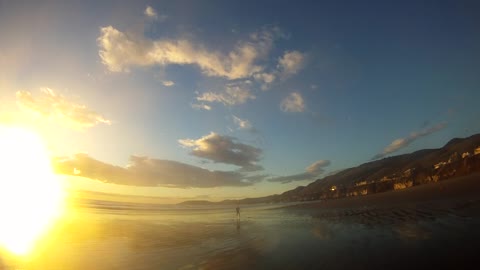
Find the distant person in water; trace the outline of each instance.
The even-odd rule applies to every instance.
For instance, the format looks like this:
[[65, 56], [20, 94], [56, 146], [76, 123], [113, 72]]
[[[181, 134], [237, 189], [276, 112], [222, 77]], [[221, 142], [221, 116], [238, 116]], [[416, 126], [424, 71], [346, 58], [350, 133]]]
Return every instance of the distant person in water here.
[[236, 210], [237, 219], [240, 219], [240, 207], [238, 206], [237, 205]]

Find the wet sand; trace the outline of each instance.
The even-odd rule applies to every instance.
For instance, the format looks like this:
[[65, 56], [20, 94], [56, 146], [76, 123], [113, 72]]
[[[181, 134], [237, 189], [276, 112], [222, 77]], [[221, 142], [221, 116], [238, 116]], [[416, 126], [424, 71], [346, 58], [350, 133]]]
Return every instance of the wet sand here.
[[[480, 174], [468, 176], [401, 190], [371, 195], [309, 203], [286, 207], [286, 211], [296, 214], [299, 219], [306, 218], [303, 224], [285, 221], [280, 228], [271, 227], [272, 231], [282, 234], [283, 242], [278, 240], [276, 250], [268, 255], [269, 259], [249, 248], [238, 249], [220, 254], [208, 260], [202, 269], [243, 269], [234, 265], [239, 265], [254, 269], [477, 269], [477, 258], [480, 247]], [[301, 235], [307, 229], [305, 223], [310, 224], [310, 235]], [[244, 258], [256, 258], [243, 265]]]
[[115, 269], [183, 269], [403, 269], [475, 269], [476, 257], [480, 248], [480, 179], [477, 175], [394, 192], [272, 209], [275, 205], [256, 207], [242, 207], [241, 220], [235, 219], [235, 208], [213, 209], [154, 210], [148, 211], [126, 210], [124, 206], [107, 208], [103, 206], [78, 209], [62, 221], [50, 235], [47, 242], [36, 251], [36, 255], [27, 260], [10, 257], [0, 251], [0, 269], [21, 269], [25, 270], [48, 269], [52, 270], [61, 269], [77, 270], [84, 269], [106, 270]]

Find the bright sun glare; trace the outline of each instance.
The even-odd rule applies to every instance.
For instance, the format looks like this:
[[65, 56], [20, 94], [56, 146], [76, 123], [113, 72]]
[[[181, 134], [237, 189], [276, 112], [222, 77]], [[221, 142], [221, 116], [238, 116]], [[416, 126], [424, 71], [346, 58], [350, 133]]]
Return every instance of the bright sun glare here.
[[57, 177], [53, 174], [48, 153], [41, 139], [34, 133], [24, 129], [0, 126], [0, 224], [0, 246], [18, 255], [24, 255], [30, 252], [38, 240], [61, 213], [64, 206], [64, 192], [62, 186]]

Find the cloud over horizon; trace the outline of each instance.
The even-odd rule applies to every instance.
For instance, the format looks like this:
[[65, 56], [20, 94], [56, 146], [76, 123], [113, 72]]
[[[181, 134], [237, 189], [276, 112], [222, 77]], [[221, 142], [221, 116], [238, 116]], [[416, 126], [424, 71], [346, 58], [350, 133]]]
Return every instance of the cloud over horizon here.
[[209, 160], [215, 163], [221, 163], [239, 166], [242, 171], [254, 171], [263, 170], [263, 167], [257, 164], [261, 157], [263, 151], [261, 149], [239, 142], [235, 137], [219, 135], [219, 134], [212, 132], [211, 133], [198, 139], [181, 139], [177, 141], [184, 147], [192, 149], [190, 153], [191, 155]]
[[131, 155], [128, 166], [124, 167], [117, 166], [99, 161], [85, 154], [78, 154], [69, 158], [57, 158], [53, 160], [53, 163], [56, 173], [60, 174], [85, 177], [103, 182], [122, 185], [154, 187], [156, 186], [182, 188], [206, 188], [228, 186], [249, 186], [263, 180], [264, 176], [248, 176], [236, 171], [213, 171], [176, 161], [155, 159], [148, 157]]
[[81, 130], [92, 127], [98, 124], [102, 123], [110, 125], [111, 121], [105, 118], [96, 112], [88, 108], [84, 105], [73, 102], [49, 88], [40, 88], [41, 97], [36, 98], [28, 91], [16, 91], [16, 100], [19, 108], [24, 111], [31, 114], [33, 118], [42, 121], [49, 121], [58, 123], [71, 128]]
[[286, 176], [275, 177], [267, 179], [267, 181], [272, 182], [278, 182], [283, 184], [292, 182], [294, 181], [313, 180], [321, 174], [325, 173], [325, 167], [327, 167], [332, 163], [328, 160], [319, 160], [309, 165], [305, 170], [305, 172], [297, 174]]
[[373, 160], [385, 157], [386, 156], [408, 146], [413, 142], [418, 139], [422, 137], [427, 136], [443, 129], [447, 126], [447, 122], [443, 122], [441, 123], [436, 125], [429, 128], [426, 128], [420, 131], [416, 132], [412, 132], [409, 136], [402, 138], [397, 139], [391, 142], [391, 144], [384, 148], [384, 150], [380, 153], [374, 156], [372, 159]]

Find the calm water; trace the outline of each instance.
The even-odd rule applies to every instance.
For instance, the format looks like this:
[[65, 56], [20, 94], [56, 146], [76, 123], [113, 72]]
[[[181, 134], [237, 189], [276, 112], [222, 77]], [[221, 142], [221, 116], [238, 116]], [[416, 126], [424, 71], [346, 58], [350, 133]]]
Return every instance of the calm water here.
[[92, 201], [78, 206], [48, 235], [49, 242], [36, 250], [35, 255], [27, 260], [12, 257], [4, 252], [0, 258], [0, 269], [96, 269], [100, 270], [115, 269], [314, 269], [351, 269], [422, 268], [435, 266], [464, 267], [473, 262], [480, 247], [480, 221], [477, 202], [448, 208], [430, 204], [371, 209], [338, 209], [334, 210], [276, 209], [271, 205], [242, 207], [241, 220], [237, 221], [234, 207], [173, 207]]

